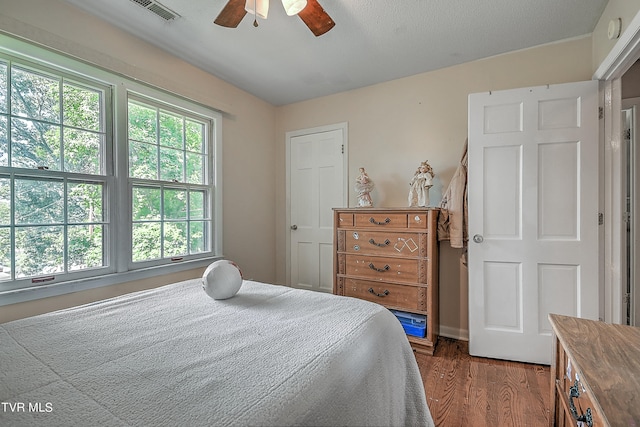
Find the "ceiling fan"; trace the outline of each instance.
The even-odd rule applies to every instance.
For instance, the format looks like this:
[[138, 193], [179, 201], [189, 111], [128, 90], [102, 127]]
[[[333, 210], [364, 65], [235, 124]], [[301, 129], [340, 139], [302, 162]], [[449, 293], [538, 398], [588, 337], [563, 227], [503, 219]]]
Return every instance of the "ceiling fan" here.
[[[287, 14], [291, 16], [297, 14], [312, 32], [316, 37], [326, 33], [335, 26], [335, 23], [318, 2], [317, 0], [281, 0]], [[215, 24], [226, 27], [233, 28], [237, 27], [246, 14], [250, 13], [260, 17], [266, 19], [269, 6], [269, 0], [229, 0], [218, 16], [214, 21]], [[257, 21], [254, 20], [254, 26], [258, 26]]]

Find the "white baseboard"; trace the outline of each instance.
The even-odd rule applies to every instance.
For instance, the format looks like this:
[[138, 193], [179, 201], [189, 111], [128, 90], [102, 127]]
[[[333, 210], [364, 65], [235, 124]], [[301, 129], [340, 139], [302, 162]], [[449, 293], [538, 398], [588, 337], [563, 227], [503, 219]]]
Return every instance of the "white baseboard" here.
[[456, 328], [440, 325], [439, 330], [439, 335], [441, 336], [458, 340], [467, 341], [469, 340], [469, 335], [468, 330], [463, 330]]

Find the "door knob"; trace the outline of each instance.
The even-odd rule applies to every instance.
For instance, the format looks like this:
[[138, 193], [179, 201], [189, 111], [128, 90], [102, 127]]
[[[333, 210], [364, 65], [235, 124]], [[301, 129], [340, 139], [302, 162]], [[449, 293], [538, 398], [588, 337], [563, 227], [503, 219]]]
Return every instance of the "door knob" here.
[[297, 228], [297, 224], [296, 226], [295, 224], [290, 226], [291, 230], [297, 230], [298, 226]]
[[482, 235], [477, 234], [473, 236], [473, 241], [476, 243], [482, 243], [483, 241], [484, 240]]

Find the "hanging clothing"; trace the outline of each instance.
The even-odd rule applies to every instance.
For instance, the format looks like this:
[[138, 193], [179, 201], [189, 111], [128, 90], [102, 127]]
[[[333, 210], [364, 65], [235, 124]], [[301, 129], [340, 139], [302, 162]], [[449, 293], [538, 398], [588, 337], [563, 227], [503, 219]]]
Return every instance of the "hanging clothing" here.
[[463, 248], [467, 246], [468, 239], [467, 174], [468, 158], [467, 160], [468, 140], [466, 140], [464, 146], [462, 158], [446, 191], [443, 196], [440, 206], [441, 210], [438, 220], [438, 238], [440, 241], [449, 240], [452, 248]]

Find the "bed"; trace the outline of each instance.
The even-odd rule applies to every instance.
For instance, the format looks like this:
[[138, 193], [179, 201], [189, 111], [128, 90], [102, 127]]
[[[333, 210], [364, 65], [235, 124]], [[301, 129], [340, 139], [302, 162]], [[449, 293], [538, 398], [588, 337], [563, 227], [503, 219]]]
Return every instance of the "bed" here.
[[382, 306], [360, 300], [245, 280], [235, 297], [217, 301], [205, 295], [200, 278], [0, 325], [0, 426], [153, 426], [286, 425], [433, 426], [416, 361], [399, 321]]

